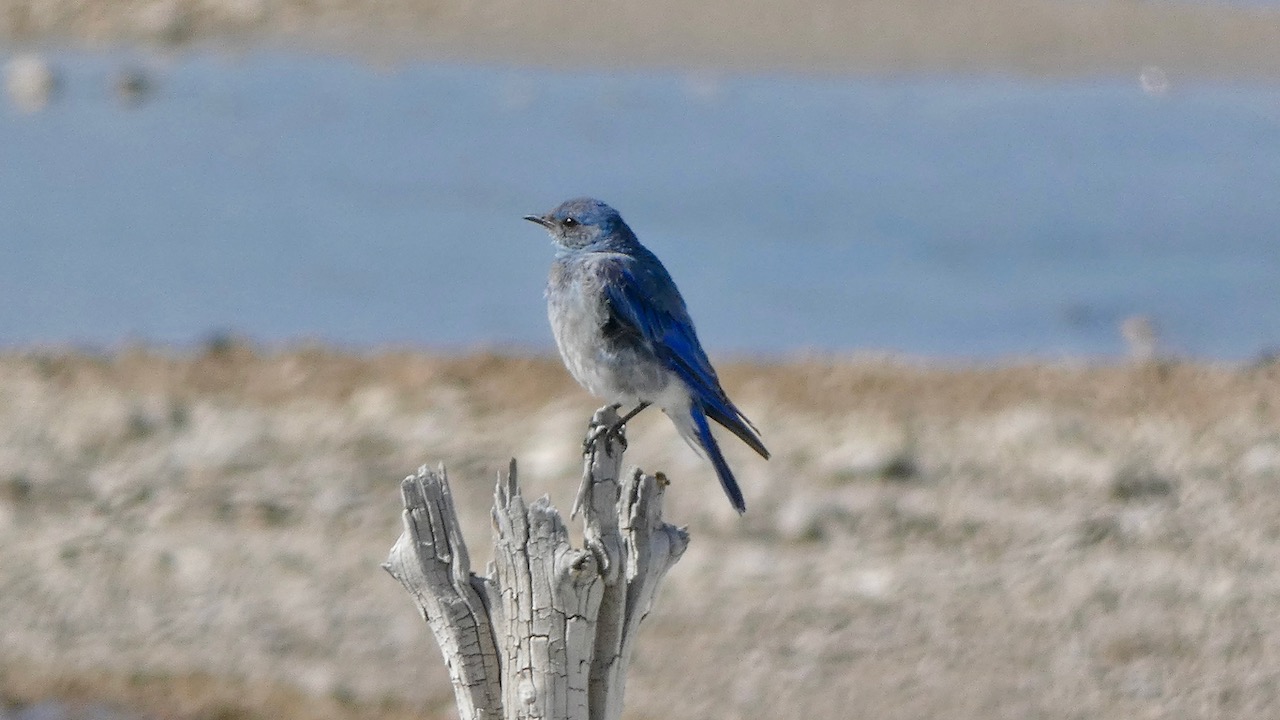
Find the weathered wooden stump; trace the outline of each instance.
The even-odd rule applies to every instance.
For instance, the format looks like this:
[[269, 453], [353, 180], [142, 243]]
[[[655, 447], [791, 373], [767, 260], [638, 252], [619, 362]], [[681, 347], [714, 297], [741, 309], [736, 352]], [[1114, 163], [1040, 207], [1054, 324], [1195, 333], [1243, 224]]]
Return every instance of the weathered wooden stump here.
[[[616, 438], [604, 437], [587, 456], [574, 512], [583, 516], [585, 549], [571, 547], [564, 521], [545, 496], [526, 505], [518, 485], [515, 459], [496, 487], [494, 512], [494, 560], [484, 578], [473, 573], [444, 470], [422, 469], [402, 482], [404, 530], [384, 567], [408, 590], [433, 632], [449, 670], [461, 720], [615, 720], [621, 716], [626, 674], [639, 624], [648, 613], [666, 571], [680, 558], [688, 543], [687, 531], [665, 523], [661, 517], [665, 478], [647, 476], [637, 470], [621, 481], [622, 446]], [[592, 428], [618, 421], [616, 411], [606, 407], [594, 414]]]

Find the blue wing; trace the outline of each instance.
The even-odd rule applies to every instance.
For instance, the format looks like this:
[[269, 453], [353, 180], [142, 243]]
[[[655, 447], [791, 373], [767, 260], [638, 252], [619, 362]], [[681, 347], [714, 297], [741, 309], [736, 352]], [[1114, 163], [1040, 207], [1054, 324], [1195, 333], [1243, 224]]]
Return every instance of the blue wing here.
[[[614, 255], [601, 263], [600, 270], [607, 278], [604, 286], [610, 312], [607, 323], [613, 325], [612, 332], [631, 334], [652, 352], [661, 363], [684, 381], [707, 416], [732, 432], [746, 444], [766, 459], [770, 456], [753, 425], [731, 401], [721, 387], [717, 376], [700, 344], [681, 295], [660, 261], [645, 249], [630, 255]], [[719, 471], [724, 459], [703, 440]], [[699, 434], [699, 439], [711, 438], [708, 430]]]

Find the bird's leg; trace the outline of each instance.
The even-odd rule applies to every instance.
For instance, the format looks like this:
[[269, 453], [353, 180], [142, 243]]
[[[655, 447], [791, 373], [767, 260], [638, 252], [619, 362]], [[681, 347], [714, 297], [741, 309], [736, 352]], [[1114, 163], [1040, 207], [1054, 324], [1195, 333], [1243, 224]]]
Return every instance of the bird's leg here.
[[646, 401], [640, 403], [636, 407], [620, 418], [620, 420], [613, 426], [615, 430], [621, 429], [630, 420], [652, 404]]
[[[645, 401], [640, 403], [634, 408], [621, 417], [616, 423], [596, 428], [584, 442], [584, 454], [589, 453], [600, 439], [612, 435], [618, 442], [623, 450], [627, 450], [627, 442], [622, 432], [627, 422], [649, 406], [650, 402]], [[622, 404], [615, 404], [611, 407], [616, 411]]]
[[[587, 456], [593, 449], [595, 444], [602, 435], [611, 430], [612, 425], [597, 425], [593, 416], [592, 424], [588, 427], [589, 432], [583, 443], [583, 454]], [[621, 407], [621, 403], [615, 403], [607, 406], [616, 412]]]

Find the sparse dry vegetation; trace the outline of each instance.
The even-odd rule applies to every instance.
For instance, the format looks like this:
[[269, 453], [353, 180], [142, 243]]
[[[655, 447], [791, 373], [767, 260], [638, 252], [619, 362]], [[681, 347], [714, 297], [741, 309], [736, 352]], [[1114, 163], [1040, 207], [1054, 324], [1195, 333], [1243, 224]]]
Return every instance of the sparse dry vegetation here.
[[[724, 502], [710, 470], [680, 443], [661, 415], [643, 416], [632, 426], [630, 460], [671, 477], [669, 516], [690, 525], [693, 542], [644, 632], [628, 695], [630, 718], [918, 717], [991, 718], [1272, 717], [1280, 703], [1280, 498], [1280, 365], [1229, 366], [1179, 362], [1097, 366], [1078, 363], [948, 367], [889, 358], [809, 358], [769, 364], [724, 363], [725, 385], [760, 426], [776, 458], [768, 463], [730, 448], [751, 508], [742, 520]], [[32, 351], [0, 355], [0, 692], [17, 702], [56, 695], [110, 700], [167, 717], [447, 718], [453, 705], [442, 663], [403, 592], [378, 567], [399, 531], [397, 481], [422, 462], [447, 462], [469, 537], [483, 537], [495, 473], [515, 455], [530, 494], [546, 492], [566, 507], [577, 484], [580, 434], [595, 405], [551, 358], [444, 357], [402, 352], [347, 356], [315, 348], [268, 352], [227, 341], [191, 357], [139, 349], [108, 356]], [[420, 680], [398, 674], [405, 667], [421, 667]]]

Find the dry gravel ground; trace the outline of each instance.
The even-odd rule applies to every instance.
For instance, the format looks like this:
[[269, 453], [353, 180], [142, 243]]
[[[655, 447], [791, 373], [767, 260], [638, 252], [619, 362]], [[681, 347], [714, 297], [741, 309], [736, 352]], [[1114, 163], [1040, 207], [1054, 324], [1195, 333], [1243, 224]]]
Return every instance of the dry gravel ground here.
[[647, 65], [703, 68], [845, 72], [990, 71], [1055, 75], [1105, 72], [1135, 75], [1143, 65], [1163, 66], [1175, 83], [1186, 74], [1228, 77], [1280, 77], [1280, 10], [1238, 4], [1167, 0], [755, 0], [378, 0], [0, 0], [0, 42], [26, 44], [70, 41], [98, 46], [140, 42], [162, 45], [212, 44], [242, 46], [284, 43], [325, 50], [349, 50], [388, 58], [423, 57], [471, 61], [601, 67]]
[[[725, 384], [760, 427], [776, 458], [766, 463], [736, 445], [729, 450], [751, 508], [737, 519], [704, 466], [656, 413], [634, 422], [629, 460], [673, 479], [668, 516], [689, 525], [693, 540], [643, 631], [628, 693], [629, 718], [1275, 718], [1280, 705], [1280, 363], [1228, 366], [1176, 362], [1101, 366], [1075, 363], [956, 367], [878, 358], [812, 359], [769, 364], [725, 363]], [[101, 700], [173, 718], [394, 718], [451, 716], [452, 698], [438, 652], [404, 592], [378, 566], [399, 533], [398, 480], [422, 462], [447, 462], [477, 561], [488, 557], [487, 509], [495, 475], [510, 455], [519, 458], [528, 494], [547, 492], [564, 508], [576, 487], [581, 432], [595, 405], [552, 359], [395, 353], [348, 355], [317, 348], [267, 352], [231, 342], [189, 356], [142, 349], [101, 356], [33, 351], [0, 354], [0, 690], [11, 705], [51, 696]]]

